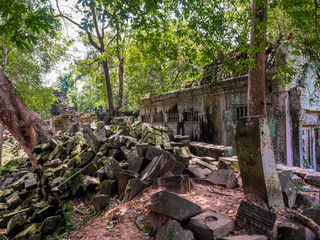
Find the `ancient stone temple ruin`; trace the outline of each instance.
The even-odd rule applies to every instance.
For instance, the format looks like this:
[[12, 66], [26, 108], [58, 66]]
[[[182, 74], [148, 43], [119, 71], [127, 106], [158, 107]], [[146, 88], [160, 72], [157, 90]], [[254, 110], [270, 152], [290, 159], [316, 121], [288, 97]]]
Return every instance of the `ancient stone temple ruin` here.
[[[273, 52], [273, 58], [269, 56], [266, 86], [268, 116], [276, 160], [291, 166], [296, 166], [320, 170], [320, 132], [319, 128], [320, 98], [320, 91], [315, 83], [319, 80], [319, 73], [306, 56], [293, 56], [292, 49], [282, 47]], [[172, 130], [174, 134], [189, 135], [191, 140], [235, 147], [236, 124], [239, 119], [247, 115], [247, 73], [239, 74], [229, 73], [221, 62], [207, 65], [204, 69], [204, 73], [201, 82], [198, 86], [170, 92], [159, 95], [150, 93], [142, 100], [140, 114], [142, 121], [161, 124]], [[280, 64], [287, 63], [290, 58], [295, 60], [293, 67], [299, 71], [291, 78], [291, 83], [281, 87], [278, 81], [273, 79]]]

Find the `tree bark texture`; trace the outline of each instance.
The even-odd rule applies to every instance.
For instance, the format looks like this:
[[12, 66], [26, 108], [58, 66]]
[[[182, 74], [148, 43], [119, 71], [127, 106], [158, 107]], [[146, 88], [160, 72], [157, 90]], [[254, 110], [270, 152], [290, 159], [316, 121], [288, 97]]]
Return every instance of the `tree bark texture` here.
[[33, 154], [32, 155], [32, 150], [35, 145], [41, 142], [44, 142], [51, 138], [55, 135], [54, 131], [38, 114], [27, 108], [20, 98], [14, 91], [14, 87], [2, 68], [0, 66], [0, 121], [9, 131], [12, 135], [22, 146], [28, 155], [30, 159], [33, 169], [36, 169], [40, 167], [37, 163]]
[[104, 119], [104, 121], [106, 124], [110, 123], [110, 122], [114, 116], [115, 112], [114, 104], [113, 100], [113, 96], [111, 83], [109, 74], [109, 70], [108, 63], [107, 61], [103, 61], [103, 68], [105, 76], [106, 86], [107, 90], [108, 106], [108, 112]]
[[251, 56], [254, 60], [254, 66], [249, 68], [248, 83], [248, 116], [262, 115], [267, 115], [266, 106], [265, 86], [266, 70], [266, 33], [267, 11], [267, 0], [254, 0], [252, 8], [253, 13], [252, 22], [251, 40], [250, 47], [252, 52]]
[[1, 169], [3, 165], [2, 156], [3, 142], [4, 138], [3, 134], [4, 136], [4, 125], [0, 123], [0, 167]]

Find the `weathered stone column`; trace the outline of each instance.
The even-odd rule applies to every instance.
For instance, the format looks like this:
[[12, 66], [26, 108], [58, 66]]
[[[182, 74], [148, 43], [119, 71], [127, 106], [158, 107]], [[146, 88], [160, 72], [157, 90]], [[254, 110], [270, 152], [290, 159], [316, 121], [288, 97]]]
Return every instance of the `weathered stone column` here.
[[281, 188], [278, 174], [276, 170], [276, 164], [270, 132], [268, 120], [266, 116], [251, 116], [253, 117], [241, 118], [238, 122], [237, 126], [236, 141], [237, 152], [239, 160], [239, 164], [242, 180], [244, 192], [246, 194], [253, 193], [260, 197], [271, 207], [275, 205], [283, 208], [284, 205]]

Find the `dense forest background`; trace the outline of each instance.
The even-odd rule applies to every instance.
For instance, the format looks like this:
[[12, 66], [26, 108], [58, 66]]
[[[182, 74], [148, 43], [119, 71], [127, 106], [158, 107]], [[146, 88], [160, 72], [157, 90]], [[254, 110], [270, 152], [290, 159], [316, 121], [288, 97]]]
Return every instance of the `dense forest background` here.
[[[89, 0], [68, 1], [62, 0], [18, 0], [12, 1], [0, 0], [0, 62], [2, 67], [13, 82], [15, 89], [28, 107], [40, 113], [42, 117], [49, 117], [51, 105], [55, 100], [53, 90], [58, 89], [66, 94], [68, 104], [72, 104], [77, 111], [100, 109], [112, 111], [138, 111], [140, 99], [149, 92], [162, 93], [188, 86], [200, 85], [202, 68], [209, 63], [222, 61], [228, 71], [236, 73], [246, 71], [255, 62], [249, 58], [238, 59], [233, 57], [244, 52], [251, 54], [258, 50], [249, 46], [252, 14], [250, 10], [252, 2], [243, 0], [196, 0], [192, 1], [178, 0], [173, 1], [165, 0], [152, 1], [134, 0], [117, 0], [113, 1]], [[319, 66], [320, 52], [319, 23], [319, 0], [269, 0], [268, 5], [267, 34], [267, 46], [276, 49], [279, 44], [285, 42], [296, 47], [295, 54], [305, 54]], [[280, 67], [277, 77], [283, 76], [283, 84], [288, 82], [297, 69], [292, 68], [293, 62], [288, 61]], [[55, 68], [61, 69], [63, 65], [67, 67], [57, 79], [44, 80]], [[75, 44], [81, 47], [76, 50], [71, 50]]]

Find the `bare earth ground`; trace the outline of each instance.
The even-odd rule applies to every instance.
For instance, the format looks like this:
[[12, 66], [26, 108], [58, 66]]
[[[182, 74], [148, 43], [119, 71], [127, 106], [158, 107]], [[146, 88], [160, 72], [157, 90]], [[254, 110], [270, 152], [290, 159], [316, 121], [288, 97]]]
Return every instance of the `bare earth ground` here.
[[[153, 189], [150, 187], [131, 201], [126, 203], [123, 203], [116, 199], [112, 199], [115, 201], [111, 209], [97, 218], [91, 220], [83, 227], [70, 234], [68, 239], [73, 240], [79, 239], [84, 240], [92, 240], [99, 239], [126, 240], [155, 239], [155, 236], [147, 236], [141, 231], [140, 231], [135, 222], [138, 217], [139, 216], [148, 211], [145, 207], [150, 201], [150, 196], [159, 190]], [[201, 206], [203, 211], [210, 210], [232, 217], [234, 219], [241, 201], [244, 199], [244, 196], [240, 180], [240, 187], [236, 189], [226, 189], [208, 184], [193, 184], [193, 187], [190, 193], [186, 194], [180, 194], [179, 196], [183, 197]], [[279, 209], [277, 222], [278, 226], [302, 226], [294, 219], [288, 218], [290, 209]], [[302, 186], [311, 191], [319, 191], [319, 189], [307, 185]], [[239, 235], [246, 234], [245, 230], [232, 232], [232, 235]], [[318, 196], [318, 192], [308, 192], [304, 194], [315, 196]], [[112, 227], [109, 230], [106, 226]]]
[[[151, 236], [145, 236], [143, 232], [139, 230], [135, 223], [136, 219], [146, 211], [148, 211], [145, 207], [150, 201], [150, 196], [159, 190], [153, 189], [150, 187], [131, 201], [126, 203], [122, 203], [118, 200], [113, 206], [113, 208], [104, 214], [90, 221], [87, 225], [71, 234], [68, 239], [73, 240], [78, 239], [95, 240], [93, 239], [119, 240], [128, 239], [132, 240], [147, 239], [155, 239]], [[193, 190], [188, 194], [180, 194], [180, 196], [189, 200], [201, 206], [202, 210], [212, 210], [234, 218], [236, 214], [238, 206], [243, 198], [243, 193], [242, 189], [228, 190], [226, 189], [222, 190], [218, 187], [197, 184], [193, 184]], [[108, 218], [112, 219], [114, 227], [110, 229], [105, 228], [109, 222]]]

